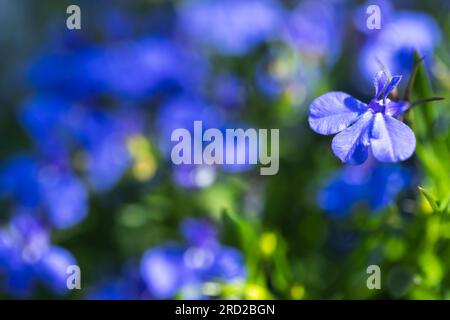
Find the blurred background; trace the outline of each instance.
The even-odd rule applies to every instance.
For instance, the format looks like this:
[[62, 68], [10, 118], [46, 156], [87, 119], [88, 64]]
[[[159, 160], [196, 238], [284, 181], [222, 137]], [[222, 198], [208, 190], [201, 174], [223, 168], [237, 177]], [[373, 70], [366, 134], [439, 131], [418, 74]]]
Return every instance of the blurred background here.
[[[62, 1], [0, 0], [0, 203], [0, 298], [129, 299], [379, 299], [450, 299], [450, 176], [449, 92], [450, 88], [450, 1], [346, 1], [204, 0]], [[403, 78], [399, 91], [404, 90], [416, 56], [425, 56], [412, 91], [414, 99], [442, 96], [448, 99], [413, 108], [404, 119], [416, 133], [417, 149], [410, 161], [384, 165], [372, 159], [361, 165], [344, 165], [332, 154], [330, 137], [321, 136], [310, 130], [307, 119], [311, 100], [329, 91], [345, 91], [367, 103], [373, 96], [372, 78], [382, 65]], [[274, 176], [260, 176], [258, 165], [174, 165], [170, 158], [172, 129], [192, 128], [193, 120], [202, 120], [204, 128], [280, 128], [280, 171]], [[66, 29], [67, 9], [72, 3], [81, 7], [81, 30]], [[381, 272], [381, 290], [369, 290], [366, 284], [368, 265], [379, 265]], [[67, 289], [67, 266], [78, 265], [81, 271], [81, 289]], [[380, 6], [381, 29], [369, 30], [367, 24], [369, 3]], [[247, 152], [245, 145], [236, 152]]]

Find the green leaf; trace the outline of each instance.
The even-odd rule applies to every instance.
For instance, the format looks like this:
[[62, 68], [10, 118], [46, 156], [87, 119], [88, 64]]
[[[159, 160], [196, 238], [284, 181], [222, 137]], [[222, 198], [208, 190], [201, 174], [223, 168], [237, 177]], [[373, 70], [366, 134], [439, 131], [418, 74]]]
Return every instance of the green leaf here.
[[438, 202], [432, 194], [424, 189], [424, 188], [419, 186], [418, 188], [419, 190], [424, 196], [427, 200], [434, 212], [440, 212], [440, 210]]

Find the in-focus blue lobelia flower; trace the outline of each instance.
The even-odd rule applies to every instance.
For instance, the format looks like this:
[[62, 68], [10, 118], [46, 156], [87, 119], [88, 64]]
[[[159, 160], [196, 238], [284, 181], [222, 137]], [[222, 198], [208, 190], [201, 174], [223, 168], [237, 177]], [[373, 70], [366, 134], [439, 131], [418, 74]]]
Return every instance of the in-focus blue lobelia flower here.
[[33, 158], [26, 156], [17, 156], [7, 161], [0, 171], [0, 196], [10, 196], [19, 206], [32, 210], [37, 213], [44, 212], [46, 217], [51, 224], [58, 228], [68, 228], [81, 222], [87, 216], [88, 198], [86, 189], [82, 182], [74, 175], [69, 167], [64, 163], [56, 161], [39, 161]]
[[259, 44], [271, 38], [279, 26], [283, 16], [282, 10], [276, 2], [271, 0], [249, 0], [245, 1], [235, 0], [202, 0], [200, 1], [184, 1], [179, 7], [179, 28], [189, 36], [192, 42], [202, 44], [208, 47], [211, 47], [223, 54], [230, 55], [241, 55], [245, 54]]
[[181, 230], [185, 241], [184, 245], [169, 243], [149, 249], [144, 255], [141, 262], [141, 275], [149, 291], [153, 297], [161, 299], [166, 298], [171, 298], [178, 294], [185, 298], [198, 299], [207, 297], [202, 291], [202, 285], [206, 282], [216, 281], [221, 282], [240, 282], [245, 280], [246, 270], [241, 253], [236, 249], [221, 245], [218, 240], [216, 230], [213, 225], [206, 221], [201, 220], [187, 219], [182, 225]]
[[348, 214], [358, 205], [363, 205], [373, 212], [381, 210], [393, 202], [398, 194], [403, 190], [407, 188], [412, 179], [412, 175], [411, 171], [397, 164], [381, 164], [375, 161], [368, 161], [364, 164], [355, 166], [347, 165], [329, 179], [320, 191], [318, 197], [318, 203], [320, 207], [329, 213], [334, 216], [340, 216]]
[[0, 229], [0, 276], [0, 280], [4, 281], [7, 292], [15, 296], [22, 297], [31, 296], [37, 283], [43, 284], [55, 294], [63, 294], [69, 292], [66, 284], [67, 278], [67, 266], [77, 264], [72, 254], [62, 247], [51, 245], [49, 231], [42, 224], [27, 212], [27, 210], [23, 210], [18, 212], [14, 215], [7, 228]]
[[423, 13], [406, 11], [394, 14], [390, 22], [383, 26], [381, 30], [374, 35], [368, 38], [360, 53], [359, 66], [361, 73], [369, 80], [380, 68], [380, 66], [384, 66], [394, 74], [403, 74], [410, 71], [414, 63], [414, 52], [418, 52], [419, 55], [425, 57], [425, 62], [429, 62], [431, 58], [433, 50], [440, 40], [440, 30], [433, 17]]
[[414, 153], [416, 142], [413, 131], [405, 124], [397, 119], [412, 105], [407, 101], [392, 101], [387, 96], [394, 90], [401, 80], [401, 76], [394, 76], [389, 80], [387, 75], [383, 70], [376, 74], [374, 81], [375, 89], [375, 95], [368, 105], [343, 92], [329, 92], [315, 99], [310, 106], [309, 123], [311, 128], [316, 132], [323, 135], [338, 134], [333, 138], [332, 145], [333, 152], [342, 162], [363, 163], [367, 158], [370, 151], [379, 162], [396, 162], [408, 159]]

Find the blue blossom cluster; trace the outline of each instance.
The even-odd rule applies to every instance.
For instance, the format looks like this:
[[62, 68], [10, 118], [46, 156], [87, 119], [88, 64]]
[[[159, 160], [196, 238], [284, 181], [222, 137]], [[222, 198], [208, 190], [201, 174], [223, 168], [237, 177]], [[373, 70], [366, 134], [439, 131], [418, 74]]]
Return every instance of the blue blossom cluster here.
[[206, 221], [187, 219], [182, 223], [181, 230], [185, 244], [169, 243], [149, 249], [144, 255], [141, 264], [141, 275], [151, 295], [159, 299], [172, 298], [179, 292], [184, 299], [192, 299], [207, 298], [202, 289], [202, 285], [208, 282], [216, 281], [223, 282], [243, 282], [247, 276], [242, 255], [237, 249], [221, 245], [218, 240], [217, 233], [213, 225]]
[[[12, 296], [30, 297], [41, 285], [54, 294], [68, 294], [66, 267], [77, 264], [74, 253], [52, 242], [53, 233], [71, 231], [89, 223], [98, 199], [122, 200], [113, 192], [121, 187], [133, 191], [135, 186], [170, 188], [178, 188], [190, 196], [213, 186], [222, 177], [251, 175], [254, 165], [174, 165], [170, 162], [171, 134], [177, 128], [191, 129], [194, 121], [202, 121], [204, 128], [243, 128], [270, 123], [278, 126], [310, 128], [321, 135], [335, 135], [330, 146], [333, 152], [345, 165], [329, 178], [318, 193], [316, 206], [334, 216], [343, 216], [360, 206], [372, 211], [379, 211], [394, 201], [399, 193], [410, 187], [414, 172], [396, 163], [411, 159], [416, 147], [416, 137], [411, 128], [403, 122], [405, 113], [414, 105], [410, 100], [398, 98], [397, 92], [413, 69], [415, 52], [424, 57], [426, 66], [431, 67], [434, 51], [443, 36], [433, 17], [421, 12], [395, 10], [389, 1], [375, 1], [383, 10], [383, 28], [369, 31], [365, 27], [365, 6], [354, 6], [343, 1], [303, 0], [287, 6], [276, 0], [183, 0], [163, 5], [154, 5], [154, 12], [137, 13], [115, 5], [109, 6], [98, 19], [79, 31], [54, 30], [56, 23], [51, 25], [40, 52], [31, 56], [25, 68], [24, 80], [31, 93], [18, 107], [15, 117], [29, 144], [0, 162], [0, 199], [4, 202], [0, 235], [0, 288]], [[216, 226], [210, 220], [182, 218], [181, 241], [173, 241], [173, 235], [149, 247], [113, 278], [98, 283], [84, 296], [90, 299], [155, 299], [178, 298], [201, 299], [210, 297], [204, 288], [209, 284], [243, 284], [250, 275], [240, 249], [221, 244]], [[362, 80], [373, 80], [375, 91], [371, 98], [363, 102], [343, 91], [331, 91], [313, 99], [318, 91], [322, 93], [332, 85], [326, 75], [338, 67], [339, 60], [356, 60], [356, 72], [345, 75], [345, 85], [360, 87]], [[352, 42], [353, 57], [344, 56], [346, 41], [353, 41], [349, 28], [357, 29], [359, 41]], [[248, 145], [238, 145], [234, 153], [249, 153]], [[85, 3], [86, 10], [97, 6]], [[297, 148], [290, 143], [285, 149]]]

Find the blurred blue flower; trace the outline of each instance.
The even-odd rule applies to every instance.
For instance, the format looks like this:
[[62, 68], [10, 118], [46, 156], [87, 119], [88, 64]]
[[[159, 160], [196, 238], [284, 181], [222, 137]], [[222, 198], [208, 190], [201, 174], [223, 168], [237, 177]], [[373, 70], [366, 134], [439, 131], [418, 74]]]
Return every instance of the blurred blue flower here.
[[359, 66], [362, 73], [368, 80], [383, 66], [390, 70], [395, 74], [403, 74], [408, 72], [412, 69], [414, 61], [414, 51], [417, 51], [420, 56], [426, 56], [425, 62], [429, 62], [431, 58], [434, 48], [440, 40], [440, 30], [434, 19], [429, 15], [422, 13], [405, 11], [395, 14], [391, 22], [387, 23], [379, 32], [368, 38], [360, 53]]
[[67, 100], [59, 96], [51, 95], [41, 95], [28, 99], [24, 104], [19, 119], [20, 122], [41, 153], [46, 157], [54, 158], [65, 157], [70, 152], [71, 144], [73, 144], [66, 129], [69, 118], [71, 105]]
[[190, 246], [205, 247], [213, 249], [217, 248], [219, 246], [218, 237], [218, 233], [216, 229], [212, 223], [208, 221], [203, 221], [190, 218], [183, 221], [180, 228], [181, 234], [186, 243]]
[[139, 99], [148, 98], [164, 89], [177, 90], [185, 88], [195, 88], [202, 79], [206, 66], [196, 55], [183, 49], [170, 39], [155, 36], [122, 43], [87, 47], [77, 50], [67, 51], [52, 51], [46, 52], [36, 58], [32, 63], [28, 73], [29, 80], [41, 92], [53, 92], [68, 97], [84, 97], [102, 93], [109, 93], [122, 98]]
[[[193, 129], [194, 121], [202, 121], [203, 130], [221, 127], [223, 122], [222, 115], [217, 108], [205, 102], [198, 98], [185, 95], [181, 95], [172, 98], [161, 106], [156, 118], [156, 125], [158, 129], [159, 137], [159, 147], [166, 156], [170, 157], [172, 144], [167, 143], [171, 138], [172, 132], [177, 129], [183, 128], [191, 132], [191, 136], [194, 137]], [[173, 167], [173, 176], [174, 182], [180, 186], [188, 188], [209, 186], [215, 179], [215, 168], [211, 166], [188, 164], [182, 164]]]
[[256, 46], [274, 36], [281, 23], [283, 15], [282, 9], [275, 1], [269, 0], [249, 0], [245, 1], [235, 0], [214, 0], [188, 1], [183, 2], [179, 7], [179, 28], [189, 36], [194, 43], [199, 43], [213, 48], [223, 54], [228, 55], [242, 55], [247, 53]]
[[30, 296], [33, 292], [37, 283], [43, 284], [55, 294], [61, 294], [68, 293], [66, 282], [67, 276], [66, 271], [68, 266], [77, 264], [74, 258], [66, 249], [56, 246], [50, 244], [50, 236], [48, 230], [39, 222], [25, 211], [22, 211], [15, 214], [7, 228], [0, 229], [0, 279], [3, 275], [7, 291], [11, 294], [16, 296], [25, 297]]
[[414, 153], [416, 141], [413, 131], [406, 125], [396, 118], [404, 113], [410, 106], [409, 102], [399, 101], [392, 101], [386, 97], [398, 86], [402, 76], [395, 76], [388, 80], [388, 75], [383, 71], [379, 71], [374, 79], [375, 95], [368, 105], [343, 92], [329, 92], [317, 98], [312, 102], [308, 121], [312, 129], [317, 133], [327, 135], [338, 133], [332, 141], [332, 148], [335, 155], [343, 162], [363, 163], [367, 158], [370, 150], [378, 161], [385, 162], [394, 162], [406, 160]]
[[348, 165], [332, 176], [319, 192], [318, 203], [320, 207], [335, 216], [341, 216], [350, 213], [358, 205], [364, 205], [371, 211], [376, 211], [381, 210], [393, 202], [398, 194], [407, 188], [411, 181], [412, 177], [411, 171], [398, 165], [382, 164], [373, 161], [369, 161], [365, 164], [356, 166]]
[[27, 156], [17, 156], [7, 161], [0, 171], [0, 195], [5, 196], [10, 196], [16, 201], [19, 206], [34, 210], [37, 212], [44, 211], [48, 220], [57, 228], [67, 228], [79, 223], [84, 219], [87, 213], [88, 201], [87, 191], [84, 186], [65, 164], [51, 161], [41, 162]]
[[225, 246], [220, 245], [217, 238], [216, 229], [207, 221], [187, 219], [182, 225], [182, 233], [185, 238], [186, 244], [182, 245], [171, 243], [149, 249], [143, 256], [141, 264], [141, 274], [151, 295], [159, 299], [170, 298], [178, 294], [197, 299], [206, 297], [202, 292], [202, 283], [214, 281], [225, 282], [237, 282], [245, 280], [246, 271], [242, 255], [238, 250]]
[[95, 191], [102, 192], [110, 190], [120, 179], [131, 164], [131, 158], [127, 146], [128, 138], [141, 132], [143, 125], [143, 120], [139, 112], [130, 107], [108, 112], [86, 108], [77, 108], [72, 112], [69, 127], [76, 140], [80, 145], [80, 148], [83, 152], [85, 167], [88, 179]]
[[74, 153], [82, 156], [87, 177], [95, 191], [106, 191], [115, 185], [129, 167], [131, 160], [127, 147], [127, 138], [142, 131], [144, 119], [135, 108], [124, 106], [114, 110], [105, 111], [95, 107], [82, 104], [72, 104], [64, 98], [49, 95], [32, 98], [25, 104], [21, 117], [21, 122], [42, 153], [47, 157], [58, 158], [62, 157], [66, 159]]
[[327, 62], [333, 63], [338, 58], [341, 48], [340, 46], [342, 33], [341, 29], [342, 21], [339, 21], [339, 15], [335, 13], [339, 8], [338, 6], [329, 1], [303, 1], [293, 10], [288, 19], [285, 32], [287, 41], [290, 43], [302, 53], [311, 56], [316, 56], [325, 58]]
[[171, 146], [167, 144], [167, 141], [171, 141], [172, 132], [176, 129], [183, 128], [191, 132], [192, 137], [193, 135], [193, 131], [194, 121], [202, 121], [202, 127], [204, 131], [210, 128], [220, 128], [223, 123], [223, 115], [220, 113], [218, 108], [208, 103], [197, 97], [186, 95], [174, 96], [161, 106], [156, 119], [156, 124], [160, 137], [160, 146], [165, 154], [169, 155]]

